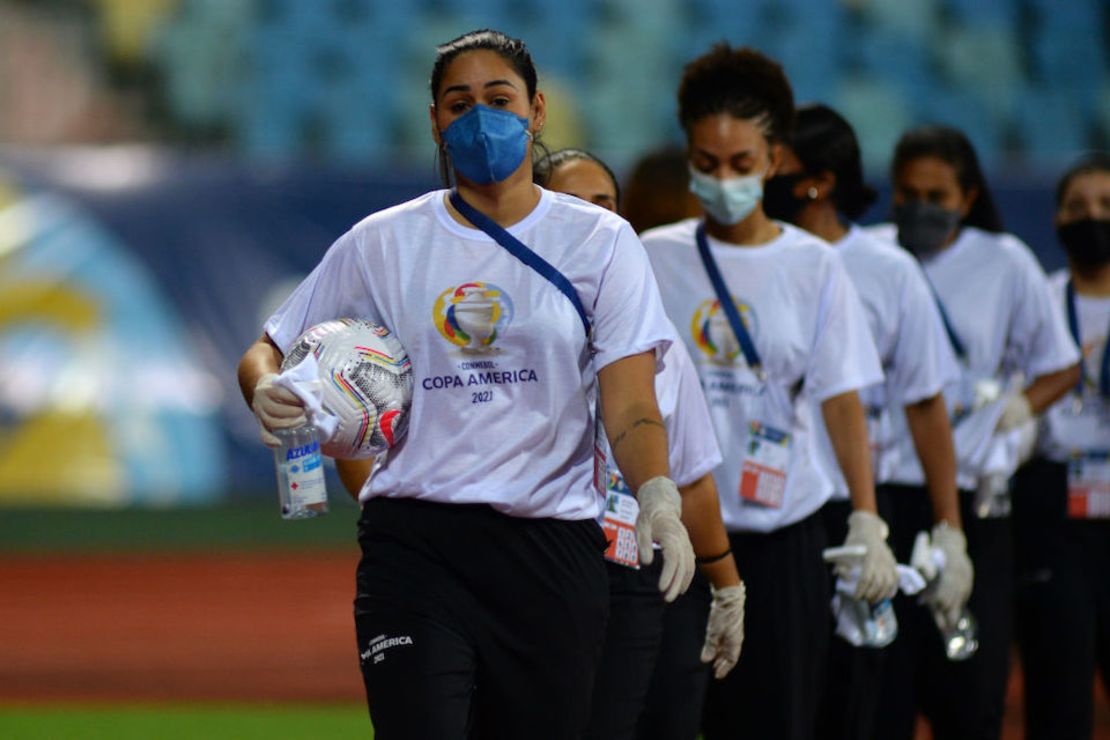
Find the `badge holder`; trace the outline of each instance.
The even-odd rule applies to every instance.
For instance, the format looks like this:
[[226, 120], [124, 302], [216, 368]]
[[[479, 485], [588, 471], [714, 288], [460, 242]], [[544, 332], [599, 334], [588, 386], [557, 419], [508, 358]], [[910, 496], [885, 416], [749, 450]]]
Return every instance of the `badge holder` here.
[[601, 525], [608, 543], [604, 556], [607, 561], [634, 569], [639, 569], [638, 545], [635, 526], [639, 511], [638, 502], [619, 474], [610, 471], [609, 476], [610, 481], [605, 503], [604, 515]]
[[779, 509], [783, 503], [792, 445], [791, 434], [753, 419], [749, 424], [748, 435], [743, 454], [739, 491], [741, 502]]
[[1070, 519], [1110, 519], [1110, 451], [1078, 451], [1073, 454], [1068, 466], [1068, 498], [1067, 511]]

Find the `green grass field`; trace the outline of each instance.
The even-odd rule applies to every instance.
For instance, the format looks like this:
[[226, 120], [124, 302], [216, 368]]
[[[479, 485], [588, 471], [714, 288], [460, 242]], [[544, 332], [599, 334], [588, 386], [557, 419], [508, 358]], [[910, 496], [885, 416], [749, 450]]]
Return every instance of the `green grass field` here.
[[353, 502], [332, 495], [330, 514], [309, 520], [287, 521], [280, 518], [276, 501], [262, 500], [257, 503], [237, 503], [207, 507], [107, 509], [44, 508], [14, 508], [0, 510], [0, 553], [63, 553], [107, 551], [182, 552], [225, 550], [356, 547], [358, 510]]
[[30, 708], [0, 707], [0, 737], [16, 740], [186, 740], [318, 740], [322, 738], [373, 738], [373, 731], [363, 705], [310, 706], [264, 705], [215, 706], [211, 705], [123, 706], [50, 705]]

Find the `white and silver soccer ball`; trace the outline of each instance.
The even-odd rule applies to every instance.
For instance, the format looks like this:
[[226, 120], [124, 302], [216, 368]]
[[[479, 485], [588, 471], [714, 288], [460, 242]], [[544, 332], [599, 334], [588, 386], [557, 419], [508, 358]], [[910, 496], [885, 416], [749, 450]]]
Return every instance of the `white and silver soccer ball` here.
[[322, 406], [339, 421], [335, 434], [320, 447], [323, 453], [336, 458], [355, 459], [373, 457], [398, 444], [406, 433], [414, 383], [410, 360], [398, 339], [386, 327], [361, 319], [344, 318], [322, 322], [312, 327], [299, 337], [283, 360], [282, 371], [297, 365], [310, 353], [315, 356], [322, 385]]

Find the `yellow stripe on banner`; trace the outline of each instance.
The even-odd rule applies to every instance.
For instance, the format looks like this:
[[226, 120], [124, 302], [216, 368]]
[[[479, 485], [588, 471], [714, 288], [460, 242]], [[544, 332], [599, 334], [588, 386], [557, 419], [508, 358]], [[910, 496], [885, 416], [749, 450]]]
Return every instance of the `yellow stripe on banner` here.
[[180, 0], [95, 0], [99, 18], [100, 31], [107, 47], [114, 59], [130, 64], [138, 64], [155, 48], [158, 40], [156, 36], [177, 9]]
[[13, 250], [22, 246], [32, 237], [34, 220], [30, 208], [22, 207], [26, 201], [13, 181], [9, 178], [4, 170], [0, 168], [0, 265]]
[[119, 504], [125, 501], [125, 473], [110, 444], [108, 430], [93, 411], [76, 413], [49, 412], [30, 417], [13, 430], [0, 435], [0, 504]]
[[17, 284], [5, 285], [0, 293], [0, 331], [4, 331], [5, 325], [16, 323], [38, 323], [49, 322], [58, 324], [60, 328], [78, 332], [88, 331], [96, 327], [100, 318], [99, 300], [71, 286], [50, 282], [21, 281]]

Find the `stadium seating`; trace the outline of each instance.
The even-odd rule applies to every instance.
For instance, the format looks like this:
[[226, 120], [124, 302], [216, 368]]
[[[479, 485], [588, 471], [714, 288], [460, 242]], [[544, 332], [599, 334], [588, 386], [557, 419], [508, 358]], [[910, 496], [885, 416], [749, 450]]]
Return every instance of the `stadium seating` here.
[[[674, 88], [683, 64], [718, 40], [758, 47], [783, 62], [800, 98], [845, 105], [866, 130], [865, 149], [877, 158], [905, 125], [946, 118], [968, 128], [989, 161], [1035, 162], [1053, 158], [1065, 148], [1104, 145], [1110, 137], [1110, 67], [1105, 40], [1092, 31], [1110, 22], [1110, 6], [1100, 0], [858, 0], [839, 2], [824, 0], [559, 0], [417, 0], [397, 3], [386, 0], [163, 0], [167, 16], [120, 17], [126, 3], [98, 0], [114, 27], [151, 29], [147, 62], [158, 70], [166, 109], [185, 132], [227, 132], [245, 153], [262, 157], [310, 155], [369, 163], [426, 156], [426, 82], [436, 45], [474, 27], [498, 27], [528, 40], [540, 70], [575, 97], [585, 125], [585, 144], [623, 163], [637, 151], [674, 136]], [[1042, 120], [1054, 121], [1055, 132], [1039, 125]], [[887, 105], [907, 106], [893, 113]]]

